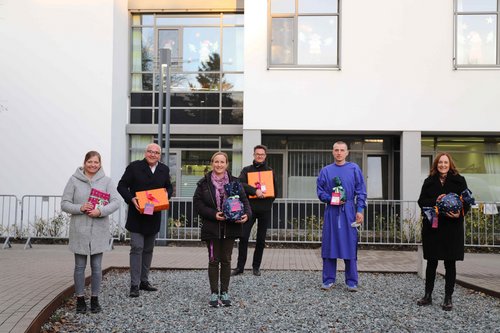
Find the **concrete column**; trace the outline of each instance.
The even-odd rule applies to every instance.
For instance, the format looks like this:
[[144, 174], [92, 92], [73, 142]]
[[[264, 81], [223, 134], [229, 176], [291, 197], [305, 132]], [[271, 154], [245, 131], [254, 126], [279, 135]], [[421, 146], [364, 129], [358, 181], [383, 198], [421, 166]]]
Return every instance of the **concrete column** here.
[[253, 160], [253, 149], [255, 145], [261, 144], [261, 130], [245, 130], [244, 128], [243, 133], [243, 150], [242, 148], [243, 156], [243, 166], [245, 166], [251, 164]]
[[420, 278], [425, 279], [426, 263], [426, 262], [423, 257], [423, 249], [422, 245], [419, 245], [417, 251], [417, 273]]
[[400, 172], [401, 186], [400, 190], [401, 196], [401, 200], [408, 201], [417, 201], [419, 196], [421, 187], [421, 131], [406, 131], [401, 134], [400, 153], [400, 164], [401, 168]]
[[[400, 162], [401, 168], [400, 172], [401, 186], [400, 190], [401, 194], [401, 200], [407, 201], [401, 205], [405, 208], [401, 211], [401, 224], [403, 233], [411, 243], [420, 232], [420, 209], [416, 203], [411, 203], [417, 201], [420, 193], [421, 185], [421, 132], [417, 131], [409, 131], [401, 133], [400, 156]], [[417, 273], [421, 278], [425, 278], [425, 264], [423, 258], [422, 246], [419, 244], [417, 256]]]

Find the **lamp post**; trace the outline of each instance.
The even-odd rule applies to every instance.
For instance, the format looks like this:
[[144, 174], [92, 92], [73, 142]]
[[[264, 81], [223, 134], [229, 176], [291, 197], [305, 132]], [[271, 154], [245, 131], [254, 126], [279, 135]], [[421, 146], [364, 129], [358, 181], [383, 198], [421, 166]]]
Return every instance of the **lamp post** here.
[[[168, 166], [169, 164], [170, 131], [170, 79], [171, 57], [171, 49], [159, 49], [159, 74], [160, 76], [158, 110], [158, 135], [157, 139], [158, 143], [164, 152], [162, 159], [162, 162]], [[167, 239], [167, 232], [168, 210], [162, 216], [162, 220], [160, 230], [160, 237]], [[166, 111], [165, 116], [165, 121], [163, 118], [163, 100], [165, 96], [165, 107]], [[165, 122], [165, 133], [164, 137], [165, 147], [162, 147], [163, 139], [163, 126]], [[166, 240], [164, 241], [160, 241], [158, 245], [166, 245]], [[165, 93], [163, 87], [163, 80], [165, 74]]]

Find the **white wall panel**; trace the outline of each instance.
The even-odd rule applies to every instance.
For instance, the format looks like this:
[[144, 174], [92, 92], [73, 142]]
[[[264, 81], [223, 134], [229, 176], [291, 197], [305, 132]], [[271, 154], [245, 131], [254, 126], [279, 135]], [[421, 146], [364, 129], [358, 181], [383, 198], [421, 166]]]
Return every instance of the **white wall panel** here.
[[61, 194], [67, 179], [82, 162], [84, 154], [89, 150], [97, 150], [102, 154], [104, 170], [109, 174], [111, 155], [111, 131], [113, 36], [113, 0], [38, 1], [34, 0], [6, 0], [1, 8], [3, 18], [0, 22], [0, 74], [0, 101], [8, 107], [0, 113], [0, 150], [2, 157], [0, 168], [0, 193], [27, 194]]
[[356, 1], [343, 1], [341, 33], [341, 71], [295, 70], [267, 70], [267, 10], [265, 1], [249, 1], [245, 3], [245, 107], [244, 128], [270, 130], [301, 130], [400, 131], [447, 132], [455, 131], [498, 132], [500, 96], [500, 70], [468, 70], [456, 71], [452, 69], [453, 39], [453, 0], [439, 1], [427, 0], [411, 1], [389, 0], [382, 1], [360, 0]]

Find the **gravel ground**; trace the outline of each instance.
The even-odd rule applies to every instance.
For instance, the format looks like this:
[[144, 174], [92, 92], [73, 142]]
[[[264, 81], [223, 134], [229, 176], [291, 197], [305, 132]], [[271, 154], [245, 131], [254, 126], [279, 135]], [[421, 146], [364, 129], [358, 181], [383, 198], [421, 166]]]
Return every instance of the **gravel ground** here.
[[500, 300], [456, 285], [453, 297], [454, 309], [448, 313], [440, 308], [444, 291], [444, 281], [441, 276], [436, 279], [433, 305], [419, 308], [415, 301], [423, 295], [423, 281], [414, 274], [382, 274], [360, 273], [360, 284], [358, 293], [348, 292], [345, 287], [343, 273], [338, 273], [336, 286], [327, 292], [320, 289], [321, 272], [287, 271], [263, 271], [261, 277], [256, 277], [247, 271], [243, 275], [231, 278], [230, 291], [233, 306], [222, 308], [210, 308], [208, 304], [209, 292], [207, 271], [186, 270], [182, 271], [153, 271], [150, 275], [151, 282], [161, 290], [154, 292], [141, 292], [141, 297], [133, 299], [128, 297], [129, 285], [129, 276], [127, 272], [110, 272], [104, 278], [100, 301], [104, 311], [98, 314], [75, 314], [74, 301], [70, 301], [55, 312], [53, 319], [61, 319], [62, 324], [46, 324], [42, 331], [49, 332], [57, 329], [61, 332], [500, 332]]

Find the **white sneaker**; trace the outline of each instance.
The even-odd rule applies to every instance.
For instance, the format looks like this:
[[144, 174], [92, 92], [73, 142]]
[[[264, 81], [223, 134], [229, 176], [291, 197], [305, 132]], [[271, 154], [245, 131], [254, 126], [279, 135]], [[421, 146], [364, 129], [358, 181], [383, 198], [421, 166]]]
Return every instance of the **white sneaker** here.
[[322, 290], [330, 290], [334, 285], [333, 281], [332, 283], [323, 283], [321, 287]]
[[358, 290], [357, 286], [352, 286], [354, 287], [348, 286], [347, 285], [347, 290], [350, 292], [357, 292]]

